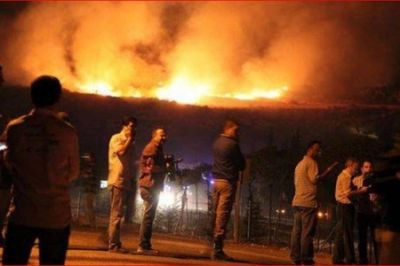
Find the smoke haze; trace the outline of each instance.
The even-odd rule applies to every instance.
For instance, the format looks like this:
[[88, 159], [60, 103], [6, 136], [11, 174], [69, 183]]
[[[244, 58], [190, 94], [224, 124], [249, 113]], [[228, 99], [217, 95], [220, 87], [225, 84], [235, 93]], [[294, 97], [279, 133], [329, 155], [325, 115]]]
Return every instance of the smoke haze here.
[[[0, 16], [0, 59], [7, 81], [11, 83], [26, 85], [35, 77], [44, 73], [59, 76], [67, 89], [74, 91], [107, 94], [118, 96], [154, 97], [172, 99], [177, 94], [188, 103], [206, 103], [206, 97], [230, 97], [243, 99], [285, 97], [289, 98], [334, 100], [353, 95], [360, 87], [395, 86], [399, 85], [400, 54], [400, 3], [302, 3], [280, 2], [80, 2], [42, 2], [30, 4], [11, 16]], [[8, 4], [1, 3], [0, 8]]]

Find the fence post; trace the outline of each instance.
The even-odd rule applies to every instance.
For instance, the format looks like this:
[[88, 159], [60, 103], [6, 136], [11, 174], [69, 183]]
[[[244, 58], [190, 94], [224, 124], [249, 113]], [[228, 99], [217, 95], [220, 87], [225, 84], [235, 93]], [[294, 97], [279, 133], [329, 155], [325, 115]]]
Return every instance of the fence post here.
[[242, 173], [240, 173], [239, 176], [239, 178], [237, 182], [237, 188], [235, 198], [235, 204], [234, 223], [234, 241], [237, 243], [241, 242], [240, 241], [240, 209], [241, 189], [242, 177]]

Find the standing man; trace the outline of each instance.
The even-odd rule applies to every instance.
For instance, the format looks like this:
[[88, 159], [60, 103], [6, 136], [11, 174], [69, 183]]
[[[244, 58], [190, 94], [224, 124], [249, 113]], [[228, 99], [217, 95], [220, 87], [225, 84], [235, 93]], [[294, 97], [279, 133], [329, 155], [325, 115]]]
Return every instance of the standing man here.
[[336, 186], [335, 197], [337, 202], [336, 211], [337, 221], [335, 235], [335, 241], [333, 253], [333, 264], [355, 264], [354, 239], [353, 235], [354, 223], [354, 206], [351, 200], [352, 197], [367, 192], [367, 188], [363, 187], [358, 190], [352, 190], [352, 178], [357, 172], [359, 165], [358, 160], [349, 157], [346, 161], [344, 170], [339, 175], [337, 179]]
[[110, 208], [109, 233], [109, 251], [119, 253], [128, 253], [127, 249], [122, 248], [122, 244], [120, 238], [120, 228], [123, 215], [124, 202], [132, 186], [131, 185], [135, 174], [134, 167], [134, 143], [137, 121], [135, 117], [125, 117], [122, 122], [122, 128], [120, 132], [111, 137], [109, 145], [109, 167], [108, 184], [111, 195], [110, 196], [111, 201]]
[[57, 78], [50, 76], [41, 76], [34, 80], [31, 86], [31, 97], [34, 107], [30, 113], [14, 120], [9, 123], [5, 131], [6, 141], [8, 148], [6, 160], [11, 169], [14, 203], [14, 208], [11, 212], [5, 240], [3, 255], [3, 264], [26, 265], [36, 238], [39, 238], [40, 264], [63, 265], [65, 261], [70, 232], [71, 215], [70, 196], [70, 183], [79, 176], [79, 157], [78, 140], [75, 130], [57, 116], [57, 105], [62, 93], [61, 84]]
[[212, 193], [213, 209], [214, 218], [213, 222], [214, 230], [213, 236], [214, 244], [211, 259], [216, 260], [228, 260], [232, 259], [223, 252], [223, 244], [226, 234], [227, 227], [235, 197], [236, 189], [239, 176], [239, 172], [245, 170], [245, 159], [241, 151], [239, 144], [239, 124], [233, 120], [227, 120], [224, 125], [222, 134], [217, 139], [214, 143], [213, 148], [214, 163], [213, 164], [212, 170], [214, 182]]
[[141, 173], [139, 179], [139, 183], [140, 195], [143, 200], [144, 208], [144, 212], [139, 234], [139, 246], [136, 252], [143, 254], [157, 254], [158, 252], [152, 248], [151, 240], [152, 234], [152, 228], [158, 204], [160, 192], [162, 191], [166, 172], [166, 164], [164, 156], [163, 147], [167, 137], [164, 128], [156, 128], [152, 133], [152, 139], [145, 147], [141, 155], [140, 164]]
[[319, 174], [318, 163], [317, 165], [316, 159], [321, 153], [321, 143], [318, 141], [313, 141], [308, 145], [305, 156], [303, 158], [296, 166], [294, 175], [295, 193], [292, 203], [294, 211], [294, 223], [291, 236], [291, 250], [290, 254], [292, 261], [296, 264], [314, 264], [314, 256], [313, 239], [315, 235], [317, 223], [317, 210], [318, 206], [317, 197], [317, 184], [319, 180], [329, 174], [337, 163], [335, 163], [330, 166], [321, 174]]
[[[367, 254], [368, 230], [372, 239], [373, 247], [376, 261], [378, 258], [377, 247], [377, 243], [375, 237], [375, 228], [379, 220], [378, 216], [374, 210], [373, 202], [377, 196], [376, 194], [370, 193], [359, 194], [355, 199], [356, 218], [358, 227], [358, 243], [359, 259], [359, 263], [364, 265], [369, 264]], [[371, 161], [366, 160], [362, 163], [361, 170], [361, 175], [354, 178], [352, 182], [354, 186], [357, 190], [361, 190], [362, 188], [367, 186], [364, 182], [367, 177], [372, 173], [373, 169], [373, 165]]]

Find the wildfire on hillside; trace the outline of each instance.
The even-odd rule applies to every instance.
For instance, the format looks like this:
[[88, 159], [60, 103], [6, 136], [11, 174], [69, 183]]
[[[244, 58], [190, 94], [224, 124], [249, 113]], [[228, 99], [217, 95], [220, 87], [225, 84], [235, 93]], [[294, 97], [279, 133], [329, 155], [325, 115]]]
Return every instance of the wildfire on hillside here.
[[250, 105], [257, 101], [290, 103], [293, 99], [307, 102], [316, 99], [337, 99], [339, 94], [345, 95], [353, 93], [358, 87], [396, 84], [397, 70], [396, 63], [400, 41], [397, 34], [391, 32], [400, 22], [390, 19], [398, 17], [400, 6], [385, 4], [379, 5], [336, 3], [315, 4], [272, 2], [204, 2], [110, 1], [73, 3], [65, 1], [31, 3], [0, 27], [0, 56], [7, 82], [26, 85], [39, 75], [47, 74], [59, 77], [65, 87], [71, 91], [120, 97], [155, 98], [191, 104], [209, 105], [212, 98], [215, 104], [242, 102]]

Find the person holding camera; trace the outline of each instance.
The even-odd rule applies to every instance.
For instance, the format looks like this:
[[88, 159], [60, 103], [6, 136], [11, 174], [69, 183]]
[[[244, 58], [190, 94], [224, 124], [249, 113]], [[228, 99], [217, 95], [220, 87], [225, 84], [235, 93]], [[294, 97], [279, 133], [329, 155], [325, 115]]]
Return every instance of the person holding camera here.
[[160, 127], [153, 130], [151, 140], [145, 147], [142, 153], [140, 161], [140, 169], [141, 171], [139, 179], [139, 185], [140, 195], [143, 200], [144, 208], [144, 212], [139, 234], [139, 246], [136, 253], [149, 255], [158, 254], [157, 250], [152, 249], [151, 239], [152, 235], [152, 228], [158, 204], [160, 192], [163, 190], [164, 181], [166, 172], [166, 163], [163, 149], [163, 145], [167, 138], [165, 130]]
[[108, 235], [109, 233], [109, 252], [126, 253], [129, 251], [123, 248], [120, 238], [120, 228], [123, 215], [124, 202], [132, 187], [131, 183], [135, 175], [134, 166], [134, 143], [137, 121], [135, 117], [125, 117], [122, 122], [122, 128], [120, 132], [111, 137], [109, 145], [109, 155], [108, 153], [109, 164], [108, 185], [111, 195], [110, 213]]

